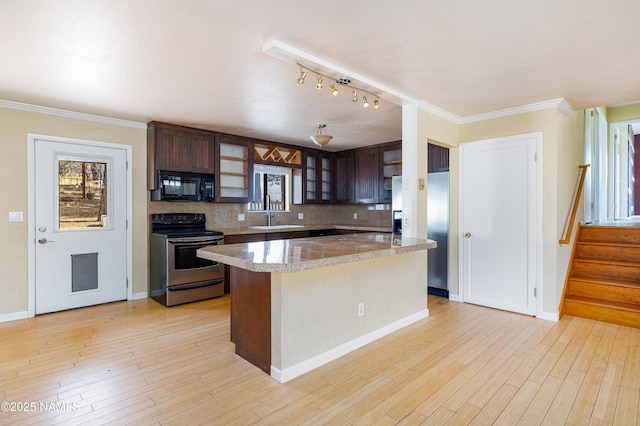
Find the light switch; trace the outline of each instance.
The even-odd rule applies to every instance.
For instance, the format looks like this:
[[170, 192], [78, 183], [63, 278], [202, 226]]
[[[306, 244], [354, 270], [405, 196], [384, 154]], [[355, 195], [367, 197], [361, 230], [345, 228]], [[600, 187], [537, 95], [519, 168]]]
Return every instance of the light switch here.
[[23, 212], [9, 212], [9, 222], [23, 222]]
[[303, 220], [304, 218], [304, 214], [300, 212], [299, 214], [298, 212], [298, 218], [299, 220]]
[[243, 213], [239, 213], [238, 216], [238, 221], [244, 221], [245, 219], [245, 215]]

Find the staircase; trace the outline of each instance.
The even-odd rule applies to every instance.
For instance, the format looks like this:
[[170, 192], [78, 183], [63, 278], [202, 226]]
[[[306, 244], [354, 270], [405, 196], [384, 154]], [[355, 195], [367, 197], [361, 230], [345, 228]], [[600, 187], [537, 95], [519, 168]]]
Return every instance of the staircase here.
[[596, 226], [581, 226], [579, 229], [569, 270], [561, 308], [561, 315], [565, 314], [636, 327], [640, 327], [640, 227]]

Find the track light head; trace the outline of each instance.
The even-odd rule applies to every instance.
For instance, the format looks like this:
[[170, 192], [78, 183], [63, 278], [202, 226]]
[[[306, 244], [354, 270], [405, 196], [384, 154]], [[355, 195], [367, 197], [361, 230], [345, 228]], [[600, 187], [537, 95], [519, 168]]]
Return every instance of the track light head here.
[[330, 89], [333, 96], [337, 96], [339, 92], [338, 91], [333, 84], [332, 86], [331, 84]]
[[307, 74], [301, 67], [300, 72], [300, 74], [298, 80], [297, 78], [297, 83], [301, 85], [303, 85]]
[[319, 75], [317, 75], [316, 85], [316, 89], [321, 90], [323, 86], [322, 77]]
[[363, 107], [365, 107], [365, 108], [369, 106], [369, 103], [366, 97], [367, 96], [364, 96], [362, 97], [363, 101]]
[[372, 108], [376, 111], [378, 111], [380, 109], [379, 102], [377, 99], [375, 100], [374, 101], [374, 108]]
[[352, 102], [357, 102], [358, 100], [358, 95], [356, 90], [353, 90], [352, 93]]

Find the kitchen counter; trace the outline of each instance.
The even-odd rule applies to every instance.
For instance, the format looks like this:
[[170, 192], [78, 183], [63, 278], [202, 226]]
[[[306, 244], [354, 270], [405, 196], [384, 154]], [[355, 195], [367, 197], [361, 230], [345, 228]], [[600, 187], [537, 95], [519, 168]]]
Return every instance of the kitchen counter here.
[[197, 251], [197, 256], [230, 265], [231, 317], [231, 338], [237, 354], [269, 374], [280, 383], [288, 381], [373, 341], [428, 316], [427, 301], [427, 250], [436, 246], [435, 241], [374, 232], [368, 233], [254, 242], [205, 247]]
[[304, 231], [323, 230], [329, 229], [346, 230], [351, 230], [361, 232], [372, 232], [391, 233], [391, 228], [366, 226], [344, 225], [304, 225], [300, 227], [286, 228], [258, 229], [253, 229], [248, 227], [238, 228], [229, 228], [223, 229], [217, 228], [214, 230], [222, 232], [226, 235], [241, 235], [246, 234], [269, 233]]
[[198, 250], [198, 256], [207, 259], [255, 272], [295, 272], [304, 270], [386, 256], [413, 251], [430, 249], [436, 247], [436, 242], [432, 240], [410, 238], [399, 235], [375, 233], [329, 236], [284, 240], [266, 241], [205, 247]]

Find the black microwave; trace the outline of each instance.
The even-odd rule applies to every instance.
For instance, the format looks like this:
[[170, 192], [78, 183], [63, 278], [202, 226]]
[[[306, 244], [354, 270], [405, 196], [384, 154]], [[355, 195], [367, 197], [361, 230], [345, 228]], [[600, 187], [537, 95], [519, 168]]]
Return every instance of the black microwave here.
[[157, 189], [151, 192], [151, 201], [197, 201], [214, 202], [214, 174], [205, 174], [185, 172], [178, 172], [159, 170], [157, 173]]

